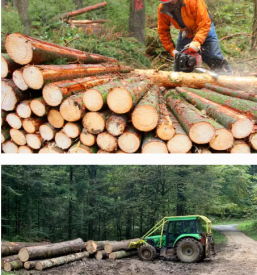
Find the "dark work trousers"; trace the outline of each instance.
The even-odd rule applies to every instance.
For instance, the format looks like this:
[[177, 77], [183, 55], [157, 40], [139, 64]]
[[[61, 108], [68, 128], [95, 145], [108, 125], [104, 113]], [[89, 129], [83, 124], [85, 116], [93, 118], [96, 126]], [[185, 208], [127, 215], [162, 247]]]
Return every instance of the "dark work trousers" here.
[[[228, 75], [232, 74], [232, 70], [228, 63], [221, 52], [220, 45], [219, 47], [219, 42], [215, 29], [214, 25], [212, 22], [211, 28], [205, 41], [202, 45], [201, 48], [202, 59], [204, 63], [206, 63], [210, 68], [212, 70], [218, 73], [223, 74], [228, 74]], [[186, 45], [191, 43], [193, 39], [194, 38], [186, 38], [182, 39], [182, 35], [180, 31], [180, 33], [177, 41], [177, 45], [176, 49], [177, 51], [181, 51]], [[180, 71], [176, 68], [175, 64], [174, 69], [176, 71]]]

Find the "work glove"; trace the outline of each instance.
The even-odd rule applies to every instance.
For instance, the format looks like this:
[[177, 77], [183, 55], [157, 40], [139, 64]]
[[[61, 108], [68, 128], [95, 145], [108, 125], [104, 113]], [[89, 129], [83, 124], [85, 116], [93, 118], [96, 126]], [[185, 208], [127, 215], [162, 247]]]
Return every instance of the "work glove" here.
[[201, 48], [201, 44], [200, 43], [196, 41], [192, 41], [189, 45], [189, 50], [188, 48], [189, 52], [194, 52], [195, 53], [199, 52]]
[[176, 50], [173, 50], [171, 53], [171, 54], [173, 57], [174, 59], [175, 57], [175, 55], [180, 52]]

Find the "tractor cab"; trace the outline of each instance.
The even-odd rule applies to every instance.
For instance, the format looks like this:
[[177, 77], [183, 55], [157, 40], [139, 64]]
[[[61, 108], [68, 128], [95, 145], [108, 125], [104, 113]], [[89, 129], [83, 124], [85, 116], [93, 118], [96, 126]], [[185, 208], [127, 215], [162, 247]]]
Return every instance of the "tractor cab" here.
[[184, 216], [166, 217], [161, 220], [150, 230], [139, 240], [145, 242], [145, 244], [140, 246], [139, 251], [139, 257], [143, 260], [151, 260], [158, 255], [165, 258], [172, 257], [176, 257], [183, 262], [199, 262], [210, 257], [211, 247], [214, 251], [214, 242], [211, 229], [211, 221], [206, 217], [198, 215], [192, 216]]

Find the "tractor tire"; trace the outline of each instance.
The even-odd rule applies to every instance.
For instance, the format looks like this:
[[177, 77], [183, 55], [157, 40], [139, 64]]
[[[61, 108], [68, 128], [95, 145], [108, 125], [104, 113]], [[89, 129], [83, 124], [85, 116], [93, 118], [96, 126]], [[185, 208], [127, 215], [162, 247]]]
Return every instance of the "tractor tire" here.
[[191, 238], [184, 238], [177, 243], [176, 248], [176, 255], [178, 259], [182, 262], [187, 263], [192, 263], [199, 262], [202, 260], [204, 251], [203, 252], [203, 247], [201, 243], [195, 239]]
[[143, 261], [152, 261], [156, 258], [157, 254], [156, 250], [153, 246], [149, 245], [144, 245], [140, 247], [138, 253], [139, 258]]

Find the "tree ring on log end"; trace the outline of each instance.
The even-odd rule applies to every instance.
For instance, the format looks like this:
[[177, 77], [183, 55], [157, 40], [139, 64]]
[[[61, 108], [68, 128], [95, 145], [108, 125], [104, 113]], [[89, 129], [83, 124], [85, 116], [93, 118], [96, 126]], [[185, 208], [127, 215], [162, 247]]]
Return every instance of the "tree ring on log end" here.
[[40, 69], [35, 66], [28, 66], [24, 68], [23, 72], [23, 76], [24, 80], [29, 87], [36, 90], [39, 89], [41, 89], [44, 83], [43, 75], [42, 74]]
[[152, 142], [151, 142], [145, 145], [142, 149], [142, 153], [149, 153], [154, 154], [159, 153], [163, 154], [163, 153], [167, 154], [168, 152], [168, 150], [166, 144], [164, 142], [154, 141]]
[[22, 126], [22, 122], [20, 118], [19, 118], [17, 114], [13, 113], [11, 113], [7, 115], [6, 118], [7, 123], [13, 128], [16, 129], [20, 129]]
[[8, 65], [4, 57], [2, 55], [1, 58], [1, 78], [5, 78], [8, 74]]
[[47, 117], [48, 120], [51, 125], [55, 128], [62, 128], [65, 122], [64, 123], [64, 118], [63, 118], [58, 110], [52, 109], [51, 109], [48, 114]]
[[241, 153], [239, 154], [249, 154], [251, 153], [250, 148], [247, 144], [239, 144], [235, 146], [231, 149], [230, 153], [235, 154], [235, 153], [237, 154]]
[[31, 119], [26, 120], [28, 119], [24, 119], [22, 124], [24, 129], [26, 132], [31, 134], [35, 132], [36, 130], [36, 128], [33, 122], [34, 121], [29, 120]]
[[65, 133], [59, 132], [55, 135], [55, 141], [58, 147], [60, 147], [62, 149], [67, 149], [71, 146], [72, 142], [71, 138], [68, 137]]
[[194, 142], [198, 144], [205, 144], [210, 142], [213, 138], [215, 134], [215, 130], [213, 126], [210, 123], [206, 122], [202, 121], [204, 122], [199, 122], [194, 124], [190, 129], [189, 134], [190, 139]]
[[26, 102], [22, 102], [19, 104], [18, 105], [16, 109], [17, 114], [22, 118], [29, 118], [31, 115], [31, 109], [28, 103]]
[[12, 78], [17, 87], [21, 90], [24, 91], [28, 89], [28, 86], [24, 80], [22, 72], [19, 70], [17, 70], [13, 72], [13, 76]]
[[46, 109], [45, 105], [39, 100], [35, 99], [31, 101], [30, 106], [31, 109], [34, 114], [40, 117], [44, 116], [46, 113]]
[[56, 106], [60, 105], [63, 99], [63, 95], [61, 89], [60, 91], [59, 87], [52, 83], [45, 85], [42, 91], [42, 94], [44, 99], [48, 105], [52, 106]]
[[96, 139], [94, 135], [86, 131], [88, 130], [84, 129], [80, 135], [80, 142], [85, 145], [88, 146], [93, 146], [95, 143]]
[[80, 130], [76, 124], [72, 123], [70, 123], [68, 122], [63, 128], [64, 131], [67, 136], [71, 138], [75, 138], [79, 136], [80, 132]]
[[100, 133], [97, 137], [96, 142], [97, 140], [97, 145], [103, 150], [110, 152], [113, 152], [117, 150], [117, 147], [118, 143], [117, 138], [113, 136], [106, 132], [102, 133]]
[[175, 134], [175, 130], [173, 126], [171, 125], [166, 125], [162, 124], [157, 127], [156, 132], [157, 136], [163, 140], [167, 141], [171, 139]]
[[90, 89], [86, 91], [83, 96], [83, 102], [87, 109], [91, 111], [98, 111], [103, 107], [104, 103], [103, 98], [101, 94], [98, 90], [94, 89]]
[[10, 141], [7, 141], [2, 144], [2, 149], [4, 153], [18, 153], [18, 147], [14, 142]]
[[2, 81], [1, 82], [1, 109], [5, 110], [6, 111], [10, 111], [14, 110], [15, 106], [17, 102], [17, 99], [12, 87], [7, 84], [6, 82]]
[[226, 150], [232, 147], [232, 146], [234, 142], [234, 138], [231, 132], [224, 128], [220, 128], [222, 129], [218, 129], [215, 131], [215, 135], [214, 137], [210, 142], [210, 146], [212, 149], [221, 151], [222, 150]]
[[40, 149], [42, 144], [42, 143], [40, 139], [37, 135], [31, 134], [27, 134], [26, 137], [27, 144], [32, 148], [35, 149]]
[[250, 135], [249, 140], [249, 141], [251, 145], [254, 150], [257, 150], [257, 133], [254, 133]]
[[250, 135], [252, 131], [254, 126], [252, 121], [246, 118], [244, 118], [237, 120], [232, 126], [232, 127], [231, 131], [234, 137], [240, 139], [244, 138]]
[[118, 144], [122, 151], [126, 152], [127, 153], [133, 153], [137, 151], [139, 149], [140, 145], [140, 138], [138, 138], [135, 134], [125, 132], [127, 133], [123, 133], [118, 139]]
[[16, 129], [12, 129], [11, 128], [10, 133], [11, 138], [16, 144], [21, 146], [26, 144], [26, 138], [22, 131]]
[[60, 112], [63, 118], [67, 121], [72, 122], [77, 121], [82, 118], [80, 117], [83, 115], [82, 112], [81, 106], [76, 103], [78, 102], [71, 100], [67, 99], [61, 104], [60, 108]]
[[112, 88], [114, 89], [110, 89], [110, 91], [108, 94], [107, 99], [107, 103], [110, 109], [114, 112], [118, 114], [122, 114], [126, 113], [130, 111], [133, 105], [133, 100], [131, 94], [124, 88]]
[[177, 134], [171, 139], [167, 142], [167, 146], [170, 153], [187, 153], [192, 147], [192, 142], [188, 136], [186, 135], [181, 134]]
[[27, 146], [20, 146], [18, 149], [18, 153], [21, 154], [31, 154], [34, 152]]
[[47, 125], [41, 125], [39, 128], [39, 130], [41, 137], [45, 140], [49, 141], [53, 139], [54, 137], [54, 132], [51, 127], [50, 127]]
[[104, 119], [99, 113], [95, 112], [87, 112], [83, 118], [82, 123], [84, 127], [85, 128], [86, 128], [89, 133], [94, 134], [98, 134], [104, 131], [105, 127], [105, 121]]

